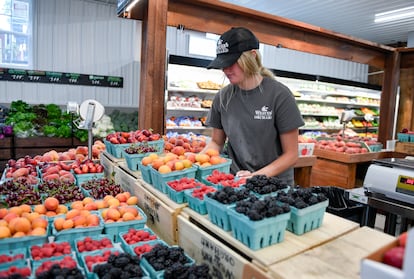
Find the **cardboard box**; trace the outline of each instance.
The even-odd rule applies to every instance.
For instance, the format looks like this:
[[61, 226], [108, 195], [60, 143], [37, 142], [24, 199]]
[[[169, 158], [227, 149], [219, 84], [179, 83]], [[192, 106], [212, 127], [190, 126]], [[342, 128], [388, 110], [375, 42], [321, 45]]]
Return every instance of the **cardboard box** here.
[[414, 278], [414, 268], [413, 264], [414, 258], [414, 229], [409, 229], [404, 259], [403, 269], [399, 269], [389, 265], [382, 263], [383, 256], [385, 252], [394, 247], [398, 246], [398, 239], [396, 239], [390, 243], [382, 247], [368, 256], [362, 260], [361, 265], [361, 279], [405, 279]]

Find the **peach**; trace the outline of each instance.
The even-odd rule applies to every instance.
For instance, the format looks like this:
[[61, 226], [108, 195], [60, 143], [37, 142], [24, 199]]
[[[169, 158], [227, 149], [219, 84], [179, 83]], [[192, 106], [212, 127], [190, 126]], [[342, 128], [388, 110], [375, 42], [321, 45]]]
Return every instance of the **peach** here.
[[49, 211], [54, 211], [58, 208], [59, 202], [59, 200], [53, 197], [47, 197], [44, 202], [44, 204], [45, 208]]

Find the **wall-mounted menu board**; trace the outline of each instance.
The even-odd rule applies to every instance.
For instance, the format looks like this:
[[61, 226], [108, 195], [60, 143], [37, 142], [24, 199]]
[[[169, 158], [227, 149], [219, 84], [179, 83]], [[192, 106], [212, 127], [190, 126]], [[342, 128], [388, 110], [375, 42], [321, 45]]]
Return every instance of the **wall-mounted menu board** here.
[[0, 68], [0, 81], [36, 82], [40, 83], [61, 84], [79, 85], [90, 86], [97, 86], [104, 87], [123, 88], [123, 77], [111, 76], [92, 75], [75, 73], [66, 73], [49, 71], [29, 70], [16, 69], [4, 68]]

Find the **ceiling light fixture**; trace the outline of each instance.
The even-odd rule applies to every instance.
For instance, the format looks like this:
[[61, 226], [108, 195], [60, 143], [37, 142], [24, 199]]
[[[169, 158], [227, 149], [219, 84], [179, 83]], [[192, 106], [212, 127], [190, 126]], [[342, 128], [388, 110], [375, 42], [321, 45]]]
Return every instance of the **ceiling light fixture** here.
[[402, 19], [412, 17], [414, 17], [414, 6], [410, 6], [410, 7], [403, 8], [395, 10], [379, 13], [375, 14], [375, 17], [374, 22], [377, 23]]
[[141, 0], [135, 0], [133, 1], [127, 5], [126, 10], [125, 8], [126, 12], [128, 12]]

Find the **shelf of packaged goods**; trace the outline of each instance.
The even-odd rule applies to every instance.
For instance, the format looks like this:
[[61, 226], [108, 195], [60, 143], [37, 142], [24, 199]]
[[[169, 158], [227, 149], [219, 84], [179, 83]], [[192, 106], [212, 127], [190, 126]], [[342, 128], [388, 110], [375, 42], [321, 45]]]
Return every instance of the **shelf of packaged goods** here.
[[181, 88], [169, 87], [168, 90], [168, 92], [187, 93], [191, 93], [200, 94], [198, 93], [205, 94], [215, 94], [218, 92], [218, 88], [217, 90], [206, 89], [192, 88]]
[[308, 98], [296, 97], [296, 101], [305, 102], [323, 103], [328, 104], [335, 104], [344, 106], [363, 107], [373, 107], [378, 108], [381, 106], [378, 104], [368, 103], [364, 103], [348, 102], [342, 101], [330, 100], [314, 98]]
[[167, 110], [170, 111], [188, 111], [195, 112], [193, 111], [197, 112], [198, 111], [203, 112], [207, 112], [211, 109], [207, 108], [201, 108], [185, 107], [167, 107]]

